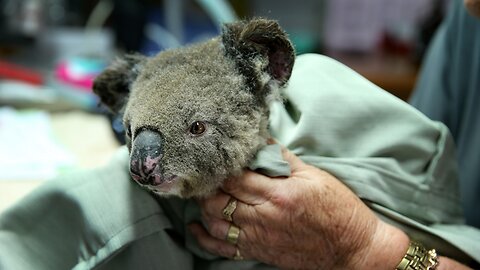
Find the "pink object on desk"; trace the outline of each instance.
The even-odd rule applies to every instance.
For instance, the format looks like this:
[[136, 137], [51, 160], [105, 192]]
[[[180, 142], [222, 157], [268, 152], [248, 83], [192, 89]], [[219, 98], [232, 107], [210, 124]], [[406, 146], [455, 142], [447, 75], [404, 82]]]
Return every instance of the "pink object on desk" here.
[[104, 62], [100, 60], [95, 59], [81, 58], [74, 58], [69, 60], [58, 63], [56, 70], [55, 69], [56, 78], [64, 82], [78, 87], [82, 90], [90, 92], [92, 88], [95, 77], [102, 71], [105, 66]]

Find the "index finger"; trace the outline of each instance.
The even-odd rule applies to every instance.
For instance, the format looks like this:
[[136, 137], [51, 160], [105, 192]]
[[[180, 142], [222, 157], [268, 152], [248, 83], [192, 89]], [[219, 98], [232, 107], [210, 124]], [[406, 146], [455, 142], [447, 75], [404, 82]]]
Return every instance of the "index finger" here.
[[271, 193], [276, 187], [273, 182], [275, 180], [267, 176], [254, 172], [255, 171], [246, 170], [242, 176], [226, 180], [221, 188], [225, 193], [227, 193], [241, 201], [247, 204], [254, 205], [262, 204], [269, 198]]

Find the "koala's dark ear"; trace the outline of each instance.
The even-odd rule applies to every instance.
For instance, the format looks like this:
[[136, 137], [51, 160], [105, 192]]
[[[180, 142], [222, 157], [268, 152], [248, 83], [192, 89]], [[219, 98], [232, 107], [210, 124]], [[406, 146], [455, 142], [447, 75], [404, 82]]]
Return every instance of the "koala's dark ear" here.
[[263, 73], [267, 73], [271, 80], [275, 80], [281, 85], [285, 84], [290, 77], [294, 62], [295, 56], [294, 49], [286, 33], [279, 25], [276, 21], [264, 19], [253, 19], [249, 21], [241, 21], [225, 25], [222, 35], [222, 39], [227, 55], [231, 57], [236, 63], [240, 71], [247, 79], [252, 89], [257, 89], [262, 88], [265, 84]]
[[121, 110], [127, 101], [131, 83], [134, 81], [141, 69], [142, 64], [146, 59], [146, 57], [138, 54], [129, 54], [119, 58], [118, 58], [100, 74], [95, 78], [93, 86], [93, 92], [99, 96], [102, 103], [106, 105], [112, 112], [117, 113]]

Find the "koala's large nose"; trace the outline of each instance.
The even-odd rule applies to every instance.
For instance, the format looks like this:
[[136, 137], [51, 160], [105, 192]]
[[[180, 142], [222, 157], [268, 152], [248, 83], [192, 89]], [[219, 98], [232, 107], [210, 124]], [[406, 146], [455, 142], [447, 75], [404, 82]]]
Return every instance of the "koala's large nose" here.
[[147, 129], [142, 130], [136, 135], [132, 144], [130, 162], [130, 172], [133, 179], [143, 184], [155, 184], [156, 175], [161, 175], [161, 169], [160, 162], [163, 155], [163, 137], [161, 133]]

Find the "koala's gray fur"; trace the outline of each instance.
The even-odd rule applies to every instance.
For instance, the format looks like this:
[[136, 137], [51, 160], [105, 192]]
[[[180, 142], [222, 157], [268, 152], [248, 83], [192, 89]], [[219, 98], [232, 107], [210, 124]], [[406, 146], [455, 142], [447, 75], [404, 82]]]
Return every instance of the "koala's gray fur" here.
[[[170, 179], [175, 176], [175, 185], [168, 192], [157, 190], [155, 184], [147, 187], [160, 195], [177, 195], [183, 197], [198, 197], [207, 195], [219, 187], [226, 178], [237, 175], [246, 167], [260, 147], [264, 146], [269, 137], [268, 128], [268, 101], [279, 97], [278, 87], [286, 83], [290, 76], [294, 61], [294, 50], [285, 33], [275, 21], [260, 19], [226, 25], [221, 36], [206, 42], [183, 48], [162, 52], [152, 58], [148, 58], [138, 55], [128, 55], [118, 60], [96, 78], [93, 89], [113, 112], [123, 114], [125, 128], [127, 129], [127, 144], [132, 156], [132, 145], [138, 133], [145, 129], [153, 130], [162, 136], [162, 155], [156, 171], [164, 179]], [[196, 120], [205, 124], [206, 130], [202, 135], [190, 134], [190, 127]]]

